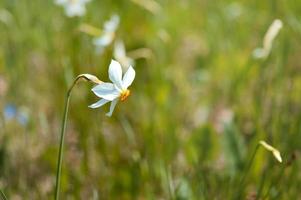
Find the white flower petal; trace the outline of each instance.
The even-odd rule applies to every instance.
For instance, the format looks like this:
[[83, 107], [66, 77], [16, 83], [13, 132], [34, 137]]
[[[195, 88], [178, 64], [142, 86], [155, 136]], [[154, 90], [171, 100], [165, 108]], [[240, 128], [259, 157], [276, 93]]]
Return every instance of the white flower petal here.
[[55, 4], [59, 5], [63, 5], [69, 2], [67, 1], [69, 0], [55, 0]]
[[92, 90], [97, 97], [103, 98], [107, 100], [111, 101], [117, 98], [120, 94], [118, 90], [116, 90], [115, 86], [111, 83], [102, 83], [92, 88]]
[[105, 114], [109, 117], [111, 117], [117, 103], [118, 103], [119, 99], [116, 99], [112, 101], [110, 107], [110, 111], [107, 113]]
[[114, 57], [118, 60], [123, 58], [126, 57], [126, 53], [124, 43], [123, 44], [122, 40], [117, 40], [116, 42], [115, 40], [114, 49]]
[[110, 101], [103, 99], [102, 99], [93, 104], [88, 107], [93, 108], [97, 108], [102, 106], [108, 102]]
[[116, 61], [112, 59], [112, 60], [109, 67], [109, 77], [112, 82], [120, 89], [122, 89], [122, 69], [120, 64]]
[[114, 58], [121, 64], [123, 72], [124, 71], [125, 71], [130, 67], [128, 66], [133, 65], [135, 64], [133, 59], [129, 57], [127, 57], [126, 52], [126, 50], [123, 41], [119, 39], [120, 40], [116, 40], [114, 44], [114, 50], [113, 55], [114, 53]]
[[113, 84], [111, 83], [104, 82], [102, 83], [97, 85], [92, 88], [92, 91], [96, 92], [100, 91], [98, 92], [113, 92], [111, 91], [115, 90], [115, 88]]
[[99, 37], [95, 38], [93, 42], [95, 46], [105, 47], [106, 46], [110, 45], [114, 38], [114, 34], [109, 32], [105, 32], [104, 34]]
[[123, 79], [122, 83], [123, 89], [127, 89], [132, 83], [135, 77], [135, 71], [132, 66], [130, 66], [124, 76]]
[[82, 16], [84, 15], [86, 10], [85, 9], [84, 5], [82, 5], [78, 3], [76, 3], [68, 5], [65, 7], [67, 16], [71, 17], [78, 16]]
[[113, 15], [110, 19], [110, 20], [105, 22], [104, 25], [104, 30], [107, 31], [111, 32], [115, 32], [118, 27], [119, 23], [120, 20], [118, 15]]

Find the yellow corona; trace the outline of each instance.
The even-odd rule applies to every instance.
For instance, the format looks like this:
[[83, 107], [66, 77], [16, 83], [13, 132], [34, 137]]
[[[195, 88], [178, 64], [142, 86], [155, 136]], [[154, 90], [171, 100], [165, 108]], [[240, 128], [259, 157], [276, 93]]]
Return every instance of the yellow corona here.
[[130, 94], [130, 90], [126, 89], [127, 90], [122, 91], [120, 96], [120, 100], [123, 101], [125, 101], [128, 97]]

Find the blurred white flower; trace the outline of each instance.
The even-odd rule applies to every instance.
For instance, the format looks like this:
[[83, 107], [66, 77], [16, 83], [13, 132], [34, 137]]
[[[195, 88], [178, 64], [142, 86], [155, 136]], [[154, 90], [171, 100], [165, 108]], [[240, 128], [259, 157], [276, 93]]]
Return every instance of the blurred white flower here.
[[283, 24], [281, 20], [277, 19], [273, 21], [264, 37], [263, 42], [263, 47], [260, 48], [256, 48], [253, 52], [253, 56], [258, 59], [262, 58], [266, 58], [270, 53], [273, 43], [273, 42], [280, 30], [283, 26]]
[[160, 4], [153, 0], [131, 0], [132, 2], [148, 11], [155, 15], [159, 13], [162, 9], [162, 6], [161, 8]]
[[259, 143], [260, 144], [266, 149], [271, 152], [272, 152], [274, 156], [277, 160], [278, 161], [281, 163], [282, 161], [281, 155], [279, 151], [275, 148], [268, 144], [264, 141], [261, 140]]
[[123, 69], [123, 70], [127, 70], [128, 67], [134, 65], [134, 60], [126, 55], [126, 50], [124, 44], [122, 40], [116, 40], [114, 44], [114, 57], [121, 65]]
[[0, 9], [0, 22], [5, 23], [3, 24], [9, 25], [13, 20], [13, 16], [8, 10], [4, 9]]
[[105, 47], [110, 45], [114, 39], [116, 34], [115, 33], [119, 25], [119, 22], [120, 20], [118, 15], [113, 15], [109, 20], [104, 23], [103, 32], [100, 36], [96, 37], [93, 42], [98, 52], [101, 53]]
[[230, 3], [227, 7], [226, 5], [225, 12], [227, 13], [225, 13], [228, 19], [230, 20], [234, 20], [239, 18], [243, 13], [243, 8], [241, 4], [237, 2], [233, 2], [235, 3]]
[[104, 82], [99, 84], [92, 88], [92, 90], [96, 96], [97, 96], [103, 99], [101, 99], [95, 103], [89, 106], [91, 108], [96, 108], [100, 107], [109, 102], [111, 102], [110, 109], [110, 111], [105, 115], [110, 116], [111, 116], [117, 103], [119, 100], [123, 101], [127, 99], [127, 98], [130, 94], [130, 90], [128, 88], [132, 83], [135, 77], [135, 70], [130, 66], [122, 78], [122, 69], [120, 63], [114, 60], [112, 60], [110, 64], [108, 74], [109, 72], [109, 78], [112, 82], [113, 83], [108, 83]]
[[91, 1], [92, 0], [55, 0], [55, 3], [64, 7], [66, 14], [68, 17], [83, 16], [86, 12], [85, 4]]

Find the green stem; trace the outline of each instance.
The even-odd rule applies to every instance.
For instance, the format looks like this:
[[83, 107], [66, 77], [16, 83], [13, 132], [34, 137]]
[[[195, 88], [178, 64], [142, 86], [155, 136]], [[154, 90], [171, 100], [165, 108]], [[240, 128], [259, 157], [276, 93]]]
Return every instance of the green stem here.
[[0, 189], [1, 198], [4, 200], [7, 200], [7, 198], [3, 191]]
[[241, 199], [241, 195], [244, 191], [245, 180], [247, 176], [254, 161], [254, 159], [259, 147], [259, 144], [257, 144], [255, 149], [250, 160], [244, 173], [239, 185], [240, 191], [239, 190], [238, 195], [236, 199]]
[[82, 78], [88, 80], [85, 76], [86, 75], [79, 75], [74, 81], [73, 83], [67, 92], [65, 103], [63, 118], [61, 131], [60, 135], [60, 142], [58, 158], [57, 166], [56, 179], [55, 196], [55, 200], [59, 200], [60, 185], [61, 175], [62, 165], [63, 155], [64, 137], [65, 139], [66, 124], [68, 115], [69, 105], [72, 89], [73, 89], [77, 82], [79, 80]]
[[[5, 120], [3, 115], [2, 114], [0, 118], [1, 122], [1, 127], [3, 131], [4, 135], [4, 138], [5, 140], [6, 128]], [[7, 200], [7, 198], [3, 191], [0, 189], [0, 195], [3, 200]]]
[[276, 179], [275, 179], [271, 181], [267, 191], [263, 198], [262, 199], [264, 200], [268, 198], [270, 191], [272, 187], [277, 185], [277, 183], [279, 184], [282, 180], [283, 175], [286, 167], [287, 166], [283, 164], [281, 170]]
[[68, 91], [65, 103], [64, 113], [62, 125], [60, 141], [59, 151], [57, 167], [56, 180], [55, 196], [55, 200], [58, 200], [59, 198], [59, 191], [60, 187], [61, 173], [62, 165], [63, 153], [63, 149], [65, 134], [67, 118], [68, 111], [69, 107], [70, 98], [70, 94]]
[[[265, 169], [263, 172], [260, 182], [259, 188], [258, 188], [255, 200], [257, 200], [261, 199], [260, 196], [261, 198], [261, 194], [264, 188], [265, 183], [267, 175], [267, 170]], [[270, 168], [268, 167], [266, 168], [268, 169]]]
[[174, 200], [175, 199], [174, 196], [172, 178], [169, 170], [167, 165], [166, 164], [165, 162], [164, 166], [165, 164], [165, 170], [167, 182], [167, 186], [169, 198], [170, 200]]

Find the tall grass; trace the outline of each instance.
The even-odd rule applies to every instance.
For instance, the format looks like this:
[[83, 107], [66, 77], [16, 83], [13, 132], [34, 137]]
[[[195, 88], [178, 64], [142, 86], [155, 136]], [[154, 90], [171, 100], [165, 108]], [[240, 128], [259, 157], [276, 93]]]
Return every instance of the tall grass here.
[[[299, 186], [301, 182], [300, 174], [301, 116], [301, 75], [299, 60], [301, 27], [300, 20], [301, 4], [297, 1], [235, 1], [207, 0], [171, 1], [155, 0], [161, 7], [154, 13], [132, 1], [91, 1], [87, 6], [87, 14], [80, 18], [68, 18], [61, 7], [55, 5], [52, 1], [2, 0], [0, 4], [0, 106], [2, 110], [0, 136], [0, 184], [9, 199], [47, 199], [53, 197], [58, 150], [61, 114], [64, 107], [65, 92], [77, 74], [88, 73], [97, 75], [106, 82], [108, 64], [112, 57], [113, 45], [109, 46], [102, 55], [96, 53], [90, 36], [80, 31], [79, 26], [84, 23], [100, 28], [111, 15], [117, 13], [121, 20], [116, 36], [124, 40], [128, 56], [138, 57], [135, 68], [137, 75], [131, 90], [132, 94], [125, 103], [117, 106], [112, 118], [107, 118], [101, 110], [92, 110], [87, 107], [96, 100], [88, 85], [78, 85], [77, 92], [73, 94], [66, 133], [64, 157], [61, 179], [61, 199], [230, 199], [237, 196], [236, 191], [243, 191], [238, 195], [243, 199], [261, 198], [270, 199], [300, 199]], [[262, 45], [262, 40], [268, 27], [276, 17], [283, 21], [283, 28], [275, 40], [270, 55], [265, 59], [253, 59], [252, 51]], [[242, 186], [240, 182], [259, 140], [264, 140], [281, 150], [284, 162], [280, 166], [271, 155], [262, 150], [258, 150]], [[9, 118], [4, 111], [8, 104], [16, 106], [16, 114]], [[25, 124], [18, 116], [26, 116]]]

